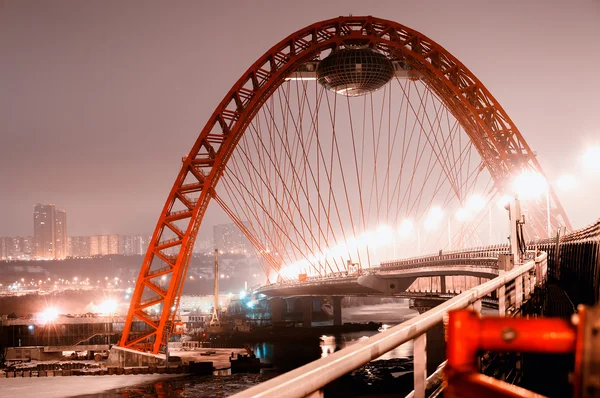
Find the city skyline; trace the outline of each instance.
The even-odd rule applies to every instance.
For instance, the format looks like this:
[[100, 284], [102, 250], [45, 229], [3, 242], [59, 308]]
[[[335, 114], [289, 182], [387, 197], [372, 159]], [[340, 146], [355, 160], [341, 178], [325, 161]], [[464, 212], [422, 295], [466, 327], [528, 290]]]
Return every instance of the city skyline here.
[[[0, 260], [43, 260], [101, 256], [114, 254], [131, 255], [143, 255], [146, 251], [151, 238], [150, 234], [135, 234], [131, 235], [114, 233], [108, 234], [77, 235], [69, 234], [67, 226], [67, 210], [57, 210], [55, 204], [38, 204], [34, 205], [32, 234], [22, 235], [0, 236]], [[194, 253], [210, 253], [213, 249], [217, 248], [223, 253], [252, 255], [253, 249], [250, 243], [236, 224], [232, 223], [214, 225], [209, 239], [207, 234], [200, 235], [196, 243]]]
[[[564, 163], [579, 165], [578, 160], [585, 148], [598, 142], [600, 123], [592, 98], [600, 89], [598, 78], [586, 79], [585, 85], [572, 85], [565, 76], [573, 76], [568, 62], [556, 62], [555, 48], [567, 47], [574, 53], [585, 53], [590, 59], [578, 66], [578, 76], [596, 76], [595, 68], [600, 52], [588, 50], [597, 46], [599, 5], [595, 2], [524, 4], [515, 1], [494, 5], [465, 2], [471, 13], [460, 14], [452, 4], [436, 4], [440, 15], [453, 15], [456, 19], [451, 30], [442, 18], [426, 13], [427, 5], [398, 5], [383, 1], [374, 8], [358, 2], [347, 2], [342, 13], [336, 5], [326, 3], [298, 6], [291, 21], [266, 24], [268, 18], [243, 2], [232, 8], [217, 4], [200, 4], [178, 7], [156, 3], [143, 5], [144, 13], [140, 16], [141, 3], [132, 2], [117, 8], [108, 3], [82, 6], [76, 2], [53, 2], [52, 6], [42, 6], [34, 2], [3, 2], [0, 47], [11, 63], [2, 63], [0, 78], [9, 95], [1, 98], [0, 117], [3, 121], [0, 166], [0, 181], [4, 193], [0, 198], [0, 235], [25, 235], [29, 224], [18, 216], [39, 201], [61, 203], [70, 210], [70, 228], [75, 236], [96, 233], [151, 233], [179, 167], [179, 163], [216, 105], [239, 76], [276, 40], [309, 23], [343, 13], [379, 15], [418, 29], [444, 45], [484, 81], [526, 137], [552, 182], [564, 172], [578, 174], [579, 166], [564, 170]], [[600, 194], [600, 188], [580, 172], [585, 195], [558, 193], [575, 228], [585, 226], [589, 221], [582, 209], [589, 209]], [[211, 205], [204, 223], [207, 228], [229, 221], [217, 206]], [[221, 36], [219, 49], [211, 45], [210, 32], [225, 23], [231, 27]], [[578, 37], [577, 42], [556, 33], [555, 26], [562, 26]], [[284, 6], [275, 2], [264, 3], [274, 12], [287, 12]], [[251, 31], [254, 39], [239, 47], [239, 39]], [[537, 46], [514, 46], [526, 37]], [[199, 15], [210, 16], [203, 24], [196, 23]], [[504, 16], [492, 21], [487, 18], [491, 13]], [[533, 30], [529, 23], [532, 18], [540, 22]], [[11, 45], [13, 37], [19, 37], [19, 46]], [[228, 55], [230, 47], [238, 49], [233, 57]], [[41, 161], [46, 167], [29, 167]], [[559, 153], [566, 162], [556, 162]], [[77, 32], [78, 40], [72, 40], [72, 32]]]

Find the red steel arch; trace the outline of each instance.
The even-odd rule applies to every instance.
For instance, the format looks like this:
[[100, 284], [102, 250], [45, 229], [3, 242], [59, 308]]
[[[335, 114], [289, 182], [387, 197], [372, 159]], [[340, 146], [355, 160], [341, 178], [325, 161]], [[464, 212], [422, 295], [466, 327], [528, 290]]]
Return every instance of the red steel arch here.
[[[183, 163], [160, 216], [141, 269], [119, 346], [157, 353], [162, 351], [166, 342], [167, 331], [172, 328], [197, 233], [216, 186], [228, 160], [247, 127], [263, 104], [291, 73], [323, 51], [347, 44], [372, 46], [423, 75], [426, 82], [445, 104], [466, 131], [489, 171], [497, 188], [502, 191], [513, 175], [525, 167], [543, 173], [535, 156], [507, 114], [485, 87], [461, 62], [438, 44], [420, 33], [394, 22], [369, 16], [363, 17], [350, 16], [336, 18], [316, 23], [292, 34], [274, 46], [252, 65], [230, 90], [209, 119]], [[555, 228], [560, 224], [570, 227], [567, 217], [555, 194], [551, 191], [554, 206], [552, 221]], [[545, 212], [534, 212], [533, 222], [538, 230], [544, 230], [546, 223]], [[156, 283], [156, 278], [170, 277], [167, 288]], [[161, 306], [160, 314], [151, 315], [146, 309]], [[143, 299], [144, 291], [151, 291], [155, 296]], [[132, 328], [134, 322], [145, 326], [137, 331]], [[176, 238], [164, 239], [167, 231]], [[159, 262], [163, 265], [157, 268], [155, 262]]]

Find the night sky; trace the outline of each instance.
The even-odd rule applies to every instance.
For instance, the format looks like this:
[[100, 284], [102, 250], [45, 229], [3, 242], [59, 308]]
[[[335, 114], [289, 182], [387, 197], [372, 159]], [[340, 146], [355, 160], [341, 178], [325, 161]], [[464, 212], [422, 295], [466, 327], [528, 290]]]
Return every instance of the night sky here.
[[[506, 110], [533, 149], [551, 180], [568, 171], [581, 181], [581, 193], [559, 194], [574, 227], [583, 226], [599, 218], [600, 176], [583, 171], [579, 159], [587, 146], [600, 144], [600, 1], [381, 1], [179, 1], [0, 1], [0, 236], [32, 235], [32, 211], [35, 203], [54, 203], [68, 212], [68, 235], [151, 233], [180, 166], [181, 157], [187, 153], [211, 113], [235, 81], [266, 50], [287, 35], [314, 22], [342, 15], [372, 15], [398, 22], [419, 31], [441, 44], [476, 74]], [[227, 220], [211, 208], [207, 225]]]

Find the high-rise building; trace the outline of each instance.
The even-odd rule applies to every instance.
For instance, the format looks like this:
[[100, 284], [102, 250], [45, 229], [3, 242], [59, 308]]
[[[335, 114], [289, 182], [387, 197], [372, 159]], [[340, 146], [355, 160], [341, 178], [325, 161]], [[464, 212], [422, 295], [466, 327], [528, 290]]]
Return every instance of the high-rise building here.
[[68, 238], [69, 242], [69, 256], [77, 258], [86, 257], [90, 257], [90, 248], [91, 236], [73, 236]]
[[55, 206], [52, 204], [48, 205], [36, 204], [34, 207], [34, 253], [36, 258], [43, 259], [55, 259], [55, 254], [54, 244], [55, 242]]
[[34, 244], [33, 237], [29, 236], [27, 237], [19, 237], [20, 243], [20, 249], [23, 255], [30, 257], [34, 254]]
[[32, 237], [2, 237], [0, 240], [0, 260], [25, 260], [30, 259], [33, 251], [33, 241]]
[[224, 253], [241, 254], [250, 254], [252, 251], [252, 246], [246, 237], [235, 223], [216, 225], [213, 228], [213, 234], [214, 248], [215, 248]]
[[123, 249], [122, 253], [125, 255], [140, 255], [144, 254], [143, 247], [143, 238], [139, 235], [135, 236], [121, 236], [122, 244], [122, 249]]
[[0, 237], [0, 260], [6, 260], [10, 259], [11, 253], [10, 249], [12, 242], [12, 238], [6, 237]]
[[119, 235], [109, 235], [108, 238], [108, 253], [106, 254], [121, 254], [123, 253], [122, 246], [122, 240]]
[[67, 223], [67, 218], [66, 211], [55, 210], [55, 259], [65, 259], [68, 255]]
[[53, 204], [46, 205], [36, 204], [34, 207], [34, 235], [33, 240], [35, 257], [39, 259], [62, 259], [66, 258], [68, 251], [66, 216], [66, 211], [56, 210]]
[[109, 254], [109, 236], [107, 235], [102, 235], [98, 236], [98, 254], [101, 255], [105, 255]]

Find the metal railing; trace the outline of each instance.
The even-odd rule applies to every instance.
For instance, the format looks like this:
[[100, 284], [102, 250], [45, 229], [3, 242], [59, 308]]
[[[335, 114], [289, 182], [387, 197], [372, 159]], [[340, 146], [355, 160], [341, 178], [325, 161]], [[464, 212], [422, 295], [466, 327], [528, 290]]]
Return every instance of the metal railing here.
[[[507, 250], [508, 245], [495, 245], [490, 246], [459, 251], [444, 252], [442, 255], [429, 255], [416, 257], [400, 260], [395, 260], [383, 262], [378, 266], [362, 269], [359, 273], [335, 272], [322, 275], [309, 275], [306, 279], [301, 281], [297, 279], [286, 279], [271, 283], [263, 286], [257, 290], [259, 291], [278, 286], [301, 285], [331, 281], [337, 281], [352, 280], [364, 275], [383, 273], [388, 272], [410, 270], [446, 264], [450, 267], [457, 265], [462, 265], [476, 267], [484, 267], [492, 269], [497, 269], [497, 257]], [[531, 260], [535, 257], [536, 250], [527, 250], [524, 255], [525, 260]]]
[[[263, 397], [293, 397], [322, 396], [321, 389], [334, 380], [362, 366], [404, 343], [413, 340], [414, 391], [412, 396], [416, 398], [424, 398], [427, 383], [426, 366], [426, 331], [443, 322], [444, 317], [449, 311], [470, 307], [480, 312], [483, 298], [496, 291], [499, 298], [499, 314], [504, 315], [510, 303], [517, 309], [530, 297], [534, 286], [544, 283], [546, 279], [547, 259], [546, 253], [542, 253], [533, 260], [502, 273], [497, 277], [458, 295], [420, 315], [370, 338], [315, 361], [256, 386], [234, 395], [235, 398]], [[514, 285], [514, 289], [507, 289], [508, 284]], [[513, 290], [508, 296], [506, 290]]]

